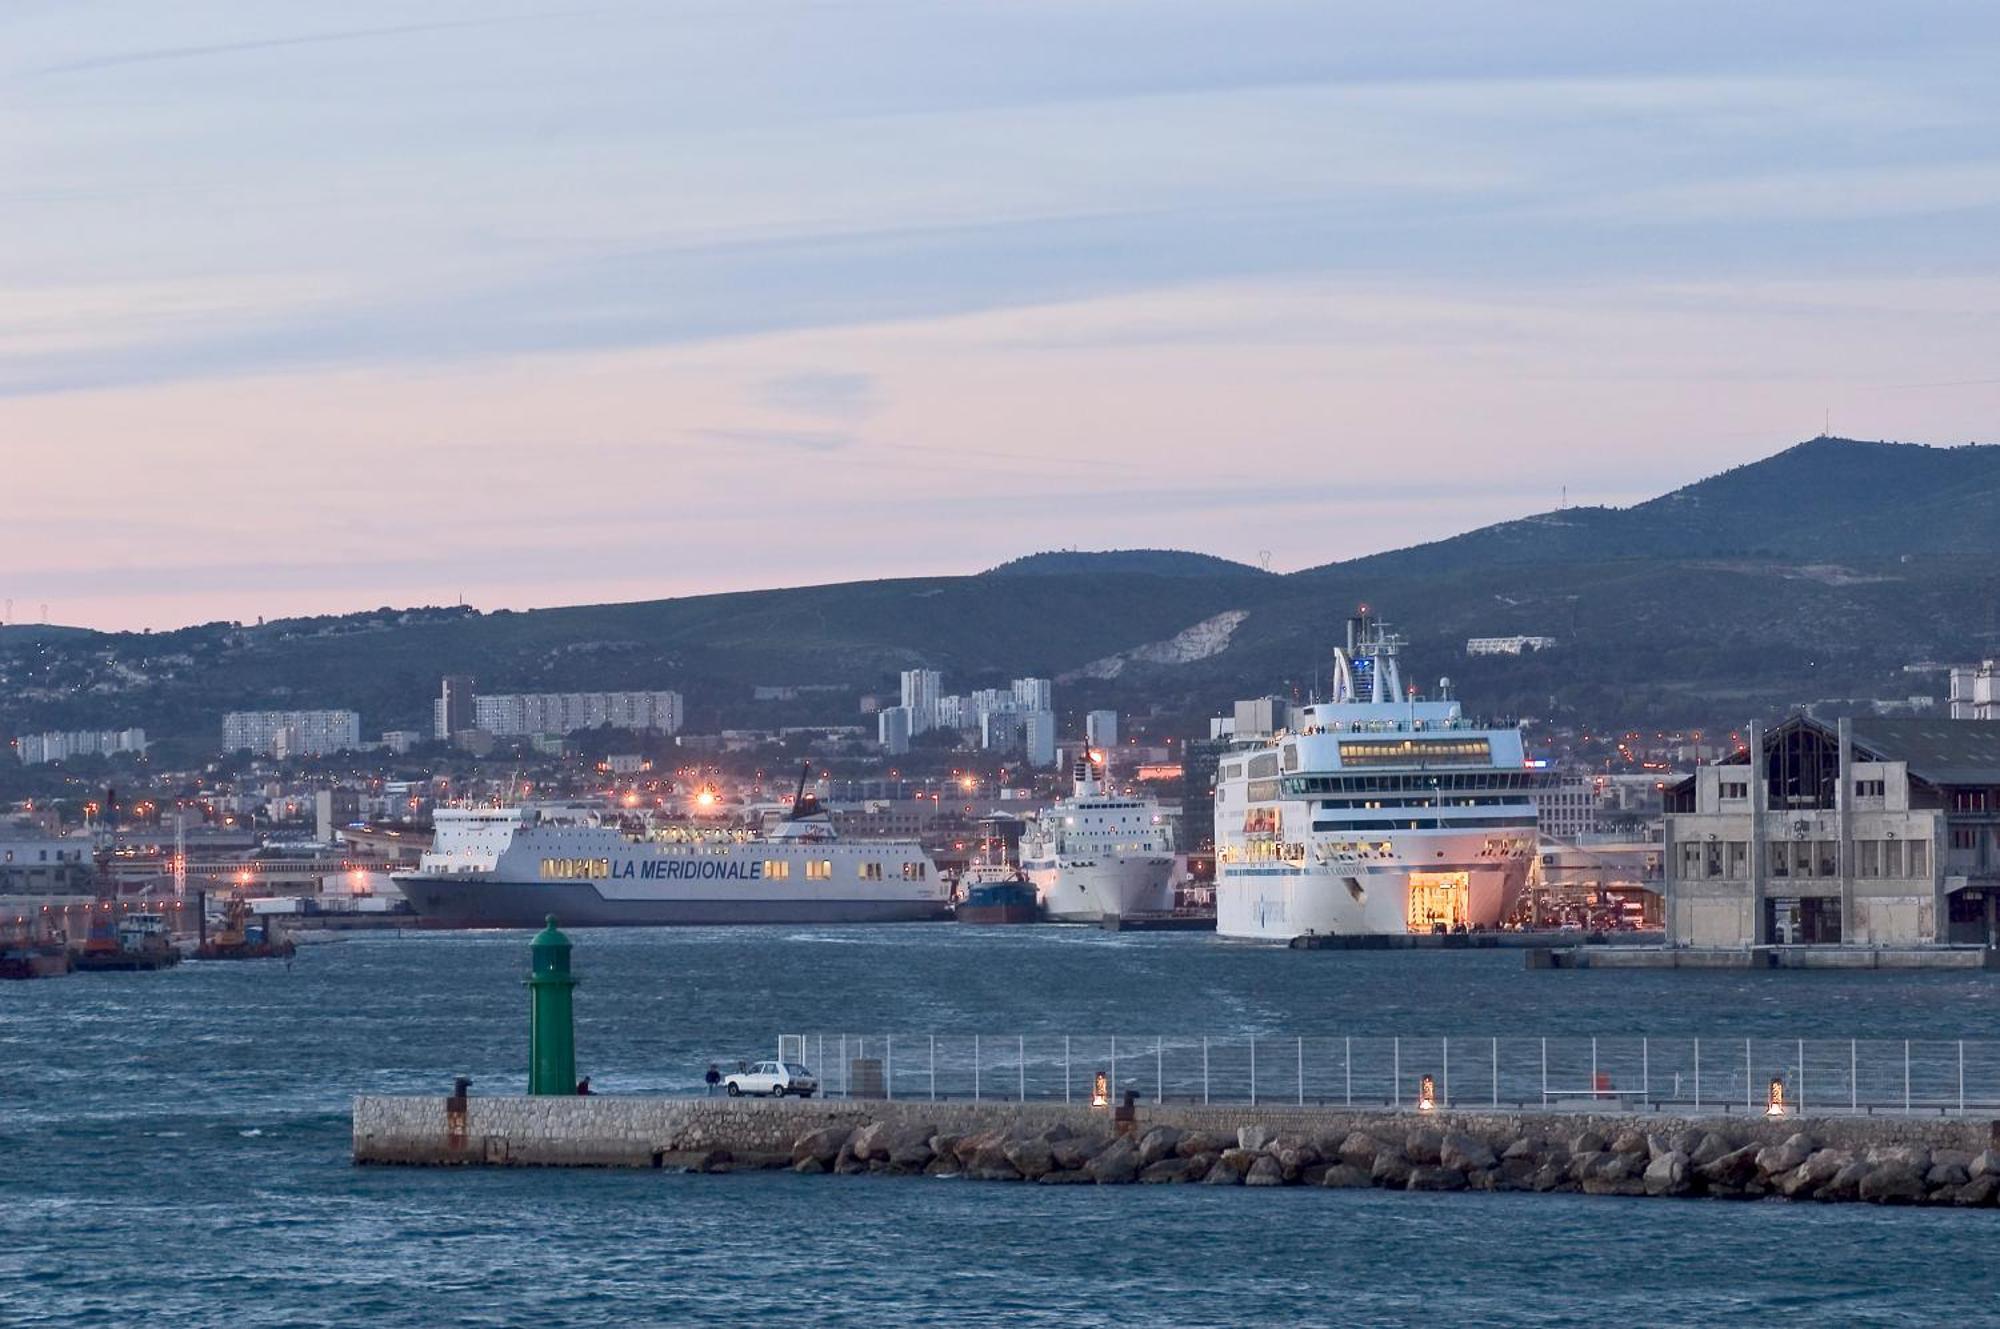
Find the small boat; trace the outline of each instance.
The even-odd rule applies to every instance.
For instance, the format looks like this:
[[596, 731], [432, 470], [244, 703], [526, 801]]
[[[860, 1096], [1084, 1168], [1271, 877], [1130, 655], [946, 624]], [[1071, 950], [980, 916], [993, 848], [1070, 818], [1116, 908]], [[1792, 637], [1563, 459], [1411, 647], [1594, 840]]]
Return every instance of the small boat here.
[[101, 922], [94, 921], [90, 937], [71, 960], [71, 967], [78, 972], [147, 971], [167, 968], [177, 964], [181, 957], [174, 945], [164, 915], [149, 913], [133, 913], [119, 920], [114, 934]]
[[195, 952], [194, 958], [203, 961], [268, 959], [289, 959], [297, 952], [294, 940], [276, 935], [269, 921], [253, 919], [248, 903], [239, 897], [230, 899], [225, 908], [223, 927], [212, 937], [204, 937]]
[[1007, 831], [1013, 831], [1014, 843], [1018, 844], [1019, 822], [1004, 826], [1002, 818], [988, 818], [981, 822], [982, 838], [979, 856], [966, 867], [959, 880], [954, 915], [956, 921], [977, 924], [1011, 924], [1040, 922], [1043, 913], [1035, 886], [1016, 863], [1009, 860]]
[[66, 949], [59, 945], [39, 945], [22, 944], [8, 946], [0, 950], [0, 980], [21, 980], [67, 975], [70, 971], [70, 961]]

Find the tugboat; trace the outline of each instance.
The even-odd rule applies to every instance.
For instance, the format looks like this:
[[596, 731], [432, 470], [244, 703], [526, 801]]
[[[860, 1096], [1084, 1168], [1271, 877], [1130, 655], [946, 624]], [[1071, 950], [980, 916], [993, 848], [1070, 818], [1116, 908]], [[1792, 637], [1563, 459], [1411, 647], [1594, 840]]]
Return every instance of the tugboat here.
[[115, 931], [109, 926], [109, 919], [93, 920], [91, 932], [82, 949], [72, 959], [72, 968], [78, 972], [147, 971], [169, 968], [178, 963], [181, 957], [174, 945], [164, 915], [151, 913], [133, 913], [118, 921]]
[[212, 937], [204, 937], [193, 956], [201, 961], [220, 960], [289, 959], [296, 954], [296, 944], [292, 939], [276, 936], [267, 921], [253, 921], [248, 903], [240, 897], [233, 897], [225, 905], [224, 926]]
[[[1013, 819], [989, 818], [981, 822], [982, 839], [978, 857], [968, 864], [959, 880], [959, 897], [953, 912], [958, 922], [978, 924], [1007, 924], [1041, 922], [1041, 908], [1036, 888], [1016, 863], [1009, 861], [1008, 846], [1009, 838], [1000, 822]], [[1013, 821], [1013, 842], [1018, 844], [1021, 823]]]

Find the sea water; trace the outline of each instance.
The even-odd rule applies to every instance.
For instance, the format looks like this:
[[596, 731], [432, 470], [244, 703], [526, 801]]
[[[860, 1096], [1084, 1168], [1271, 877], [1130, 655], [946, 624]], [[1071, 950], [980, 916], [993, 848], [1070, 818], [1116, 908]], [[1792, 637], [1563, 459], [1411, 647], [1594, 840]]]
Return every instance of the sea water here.
[[[1175, 1187], [1051, 1188], [916, 1178], [357, 1168], [350, 1164], [347, 1105], [355, 1092], [443, 1093], [460, 1073], [486, 1092], [518, 1092], [525, 1078], [527, 933], [362, 938], [303, 948], [292, 963], [194, 964], [157, 974], [86, 975], [0, 987], [0, 1325], [475, 1326], [798, 1322], [829, 1325], [1730, 1324], [1781, 1322], [1898, 1325], [1999, 1323], [2000, 1212], [1547, 1196]], [[1981, 1038], [1991, 1030], [2000, 980], [1982, 973], [1527, 972], [1518, 952], [1286, 952], [1197, 936], [938, 926], [576, 932], [579, 1068], [600, 1092], [698, 1092], [705, 1065], [771, 1055], [777, 1033], [796, 1030], [1048, 1036], [1122, 1029], [1234, 1038], [1339, 1035]]]

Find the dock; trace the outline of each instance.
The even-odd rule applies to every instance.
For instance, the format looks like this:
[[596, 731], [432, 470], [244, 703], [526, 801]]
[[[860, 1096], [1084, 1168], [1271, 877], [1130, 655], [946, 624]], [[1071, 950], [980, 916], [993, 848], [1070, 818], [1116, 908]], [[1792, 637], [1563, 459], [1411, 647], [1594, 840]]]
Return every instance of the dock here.
[[1737, 948], [1646, 947], [1622, 946], [1562, 947], [1529, 952], [1525, 960], [1529, 969], [1704, 969], [1717, 970], [1794, 969], [1835, 970], [2000, 970], [2000, 950], [1981, 946], [1885, 947], [1805, 946], [1778, 945]]
[[1112, 932], [1214, 932], [1218, 923], [1214, 913], [1167, 912], [1163, 913], [1139, 913], [1127, 915], [1105, 915], [1098, 924], [1102, 930]]
[[1293, 938], [1288, 945], [1294, 950], [1449, 950], [1514, 949], [1541, 951], [1556, 949], [1596, 951], [1614, 947], [1628, 947], [1631, 942], [1661, 941], [1663, 934], [1658, 931], [1580, 934], [1575, 931], [1485, 931], [1461, 933], [1421, 933], [1366, 935], [1327, 935], [1311, 934]]

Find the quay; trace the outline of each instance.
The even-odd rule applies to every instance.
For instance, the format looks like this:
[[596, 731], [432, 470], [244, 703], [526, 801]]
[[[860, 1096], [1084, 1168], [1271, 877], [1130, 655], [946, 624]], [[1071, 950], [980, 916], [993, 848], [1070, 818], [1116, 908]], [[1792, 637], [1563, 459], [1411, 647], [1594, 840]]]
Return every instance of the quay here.
[[1107, 914], [1100, 919], [1098, 927], [1107, 932], [1212, 932], [1216, 930], [1217, 922], [1215, 913], [1177, 912], [1120, 914]]
[[1648, 947], [1614, 946], [1567, 947], [1530, 951], [1525, 958], [1529, 969], [1809, 969], [2000, 970], [2000, 950], [1983, 946], [1880, 947], [1792, 945], [1767, 945], [1750, 947]]
[[1293, 938], [1287, 945], [1294, 950], [1419, 950], [1520, 949], [1532, 952], [1587, 947], [1593, 951], [1636, 941], [1660, 940], [1663, 934], [1657, 931], [1599, 932], [1580, 934], [1575, 931], [1512, 931], [1494, 930], [1457, 933], [1352, 934], [1308, 934]]
[[883, 1173], [1053, 1184], [1196, 1183], [1210, 1185], [1360, 1187], [1414, 1191], [1498, 1191], [1839, 1201], [1991, 1207], [2000, 1195], [2000, 1122], [1962, 1117], [1687, 1117], [1590, 1111], [1517, 1113], [1127, 1103], [1115, 1108], [1043, 1103], [747, 1100], [663, 1097], [473, 1096], [462, 1085], [452, 1097], [357, 1096], [353, 1105], [353, 1160], [368, 1165], [667, 1168], [701, 1172], [786, 1169], [803, 1174]]

